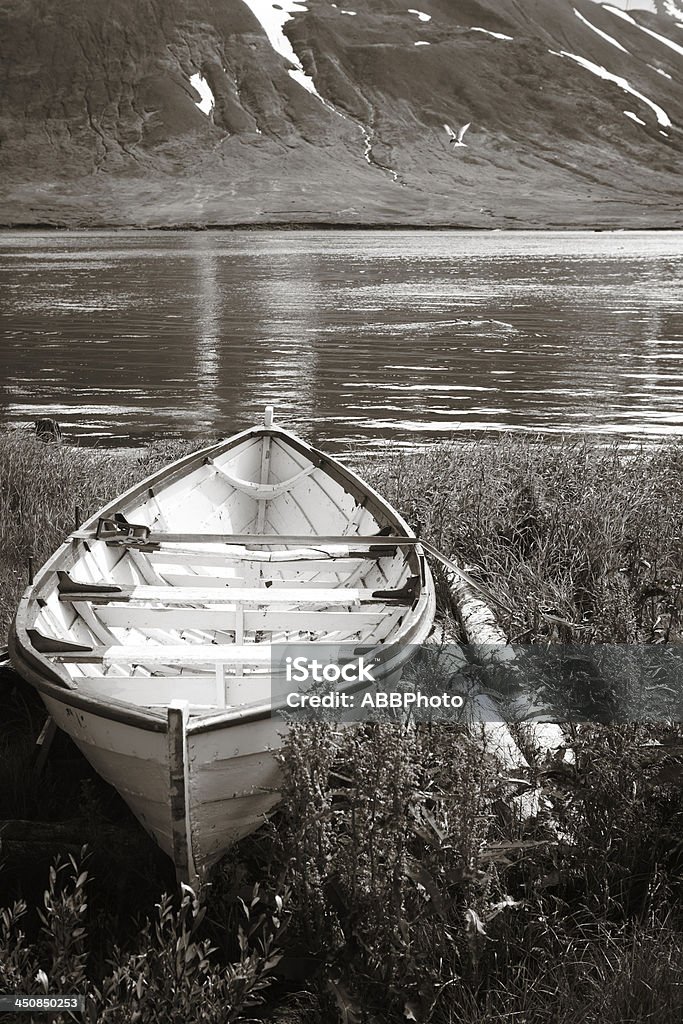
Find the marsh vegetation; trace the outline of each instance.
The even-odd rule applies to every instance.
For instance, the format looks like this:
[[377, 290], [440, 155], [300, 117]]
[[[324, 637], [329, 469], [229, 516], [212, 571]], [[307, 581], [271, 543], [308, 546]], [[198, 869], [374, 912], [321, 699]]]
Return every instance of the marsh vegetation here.
[[[33, 749], [44, 715], [34, 694], [8, 674], [1, 678], [0, 765], [4, 864], [0, 884], [0, 992], [79, 992], [88, 997], [87, 1020], [117, 1023], [269, 1020], [281, 1024], [427, 1022], [449, 1024], [652, 1021], [679, 1024], [683, 1011], [683, 733], [674, 720], [611, 726], [584, 723], [567, 729], [567, 749], [549, 755], [527, 743], [528, 777], [523, 781], [504, 771], [481, 735], [455, 726], [368, 725], [342, 730], [321, 722], [293, 728], [283, 752], [284, 800], [276, 818], [230, 851], [202, 892], [175, 891], [172, 872], [117, 797], [91, 771], [67, 738], [60, 736], [40, 779], [31, 771]], [[679, 643], [683, 568], [683, 449], [678, 445], [628, 452], [565, 441], [552, 446], [506, 437], [495, 444], [471, 443], [365, 465], [361, 470], [432, 542], [470, 566], [510, 613], [502, 625], [517, 642]], [[179, 445], [160, 446], [133, 456], [69, 449], [14, 435], [0, 438], [0, 533], [2, 544], [2, 626], [5, 631], [24, 583], [27, 554], [39, 565], [73, 527], [75, 504], [83, 518], [128, 486], [183, 451]], [[538, 811], [530, 818], [520, 813], [519, 793], [536, 790]]]

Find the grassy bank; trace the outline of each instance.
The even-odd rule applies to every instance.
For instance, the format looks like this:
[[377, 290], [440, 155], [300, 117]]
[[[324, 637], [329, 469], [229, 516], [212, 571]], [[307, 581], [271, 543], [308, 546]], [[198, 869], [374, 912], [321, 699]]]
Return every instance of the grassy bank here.
[[473, 442], [433, 449], [417, 457], [400, 455], [369, 468], [370, 480], [440, 549], [475, 567], [480, 579], [512, 614], [500, 614], [502, 624], [514, 642], [527, 643], [551, 639], [584, 643], [643, 643], [671, 641], [679, 637], [683, 604], [683, 445], [679, 442], [625, 453], [616, 446], [602, 447], [588, 441], [564, 439], [552, 446], [509, 435], [492, 442]]
[[83, 520], [133, 484], [191, 450], [189, 443], [163, 442], [135, 452], [120, 453], [115, 450], [80, 449], [38, 441], [32, 434], [13, 432], [0, 435], [0, 635], [5, 636], [20, 596], [27, 583], [28, 556], [32, 556], [37, 570], [74, 527], [77, 506]]
[[[42, 714], [32, 695], [5, 679], [0, 730], [1, 819], [53, 823], [63, 866], [49, 874], [50, 849], [7, 840], [0, 892], [0, 991], [45, 992], [72, 992], [88, 993], [91, 1019], [119, 1024], [269, 1019], [280, 1024], [390, 1024], [404, 1019], [449, 1024], [653, 1021], [678, 1024], [683, 1014], [683, 737], [677, 724], [581, 727], [572, 734], [574, 761], [535, 755], [530, 777], [539, 788], [539, 813], [523, 822], [512, 797], [525, 786], [504, 774], [481, 740], [450, 726], [410, 729], [386, 725], [340, 731], [323, 724], [293, 730], [283, 755], [284, 802], [275, 821], [231, 850], [198, 900], [188, 893], [173, 895], [169, 872], [116, 797], [92, 775], [71, 744], [61, 738], [41, 781], [30, 775], [31, 752]], [[502, 623], [515, 640], [629, 643], [679, 641], [683, 568], [683, 446], [628, 453], [568, 442], [549, 447], [505, 437], [494, 443], [468, 443], [361, 467], [366, 477], [439, 547], [469, 565], [511, 613]], [[25, 581], [26, 556], [40, 563], [72, 528], [76, 503], [83, 517], [169, 459], [184, 454], [185, 445], [161, 446], [132, 457], [45, 445], [28, 438], [0, 437], [1, 610], [4, 631]], [[91, 846], [84, 863], [75, 838]]]
[[[411, 524], [443, 551], [474, 567], [481, 581], [512, 613], [500, 617], [512, 640], [525, 643], [548, 639], [586, 643], [646, 643], [676, 640], [680, 635], [683, 606], [683, 444], [678, 442], [624, 454], [617, 446], [604, 448], [590, 442], [563, 440], [551, 446], [508, 435], [492, 442], [467, 442], [435, 448], [419, 455], [399, 455], [358, 467], [370, 482], [404, 514]], [[4, 635], [26, 579], [27, 556], [33, 555], [37, 568], [73, 528], [75, 506], [84, 518], [129, 486], [197, 446], [182, 442], [161, 443], [134, 454], [48, 445], [17, 433], [0, 435], [0, 629]]]

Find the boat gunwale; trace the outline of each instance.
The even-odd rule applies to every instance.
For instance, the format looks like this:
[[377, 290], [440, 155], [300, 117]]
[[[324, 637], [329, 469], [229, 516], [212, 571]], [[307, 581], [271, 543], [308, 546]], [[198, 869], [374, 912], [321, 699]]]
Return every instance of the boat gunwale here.
[[[185, 456], [138, 482], [95, 513], [65, 539], [40, 569], [34, 581], [24, 592], [18, 606], [9, 639], [12, 660], [19, 673], [39, 691], [60, 702], [98, 716], [153, 731], [167, 731], [167, 716], [144, 707], [103, 694], [100, 699], [80, 692], [74, 678], [57, 671], [57, 666], [34, 648], [28, 637], [27, 624], [29, 603], [37, 599], [55, 571], [54, 564], [61, 559], [60, 568], [72, 568], [89, 541], [78, 535], [104, 517], [125, 509], [135, 498], [151, 491], [161, 482], [168, 485], [187, 475], [192, 466], [205, 464], [208, 456], [224, 454], [248, 439], [268, 436], [282, 439], [338, 483], [376, 518], [386, 519], [412, 540], [416, 540], [415, 534], [398, 511], [373, 488], [336, 459], [321, 452], [282, 427], [258, 425]], [[425, 596], [426, 604], [421, 615], [408, 625], [407, 633], [417, 632], [427, 613], [431, 628], [435, 603], [434, 589], [424, 551], [418, 541], [408, 549], [406, 561], [419, 575], [421, 591], [413, 607]], [[189, 728], [193, 732], [238, 725], [272, 716], [272, 704], [251, 710], [236, 708], [211, 717], [195, 716]], [[411, 639], [402, 638], [390, 644], [409, 644]], [[347, 537], [353, 543], [354, 534]]]

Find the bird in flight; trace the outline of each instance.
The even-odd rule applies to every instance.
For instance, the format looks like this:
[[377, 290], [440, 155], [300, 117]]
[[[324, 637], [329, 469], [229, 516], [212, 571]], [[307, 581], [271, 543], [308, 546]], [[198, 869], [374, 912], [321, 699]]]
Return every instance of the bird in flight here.
[[456, 134], [448, 124], [444, 124], [444, 127], [448, 135], [450, 140], [454, 147], [459, 147], [468, 145], [462, 141], [464, 136], [471, 124], [471, 122], [469, 122], [461, 127]]

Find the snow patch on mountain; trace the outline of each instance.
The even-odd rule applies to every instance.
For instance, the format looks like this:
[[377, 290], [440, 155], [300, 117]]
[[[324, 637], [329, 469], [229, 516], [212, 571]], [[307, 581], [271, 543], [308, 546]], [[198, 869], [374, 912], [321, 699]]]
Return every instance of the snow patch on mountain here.
[[625, 12], [613, 7], [610, 5], [603, 5], [604, 9], [616, 16], [621, 18], [662, 43], [681, 55], [683, 55], [683, 46], [682, 46], [655, 32], [641, 25]]
[[663, 76], [670, 80], [673, 79], [671, 75], [662, 69], [649, 64], [648, 63], [648, 67]]
[[271, 0], [243, 0], [262, 26], [273, 49], [287, 60], [294, 65], [294, 70], [289, 71], [290, 76], [301, 86], [329, 107], [318, 92], [312, 79], [304, 71], [302, 63], [296, 54], [289, 40], [284, 33], [283, 28], [288, 21], [293, 20], [293, 13], [306, 12], [309, 8], [296, 0], [284, 0], [280, 3], [271, 3]]
[[414, 14], [418, 17], [420, 21], [427, 22], [431, 20], [431, 16], [425, 13], [415, 9], [408, 9], [408, 13]]
[[664, 5], [663, 5], [666, 12], [674, 19], [682, 23], [683, 23], [683, 11], [674, 0], [665, 0]]
[[491, 31], [485, 29], [480, 27], [473, 27], [469, 30], [483, 33], [495, 38], [509, 41], [514, 39], [512, 37], [504, 34]]
[[655, 113], [658, 123], [666, 127], [671, 127], [672, 123], [665, 111], [657, 104], [631, 87], [627, 80], [620, 76], [615, 75], [607, 71], [604, 67], [597, 65], [583, 57], [564, 51], [556, 51], [550, 50], [549, 52], [555, 55], [570, 58], [592, 73], [603, 79], [617, 84], [621, 89], [639, 99], [651, 108]]
[[429, 45], [431, 44], [427, 41], [419, 40], [414, 43], [415, 46], [420, 46]]
[[646, 122], [644, 121], [633, 112], [626, 110], [624, 112], [625, 115], [637, 123], [644, 126], [646, 125]]
[[574, 9], [574, 13], [579, 20], [604, 39], [622, 51], [628, 54], [629, 52], [624, 46], [611, 36], [604, 32], [585, 18], [575, 7]]
[[[293, 80], [312, 94], [329, 110], [341, 118], [355, 125], [361, 134], [363, 141], [363, 155], [366, 162], [391, 176], [394, 181], [399, 181], [398, 175], [392, 168], [379, 164], [373, 155], [373, 132], [363, 123], [344, 113], [320, 95], [311, 77], [305, 73], [303, 66], [283, 30], [284, 25], [297, 13], [310, 9], [296, 0], [282, 0], [276, 4], [268, 0], [243, 0], [263, 27], [273, 49], [295, 66], [288, 71]], [[350, 10], [339, 9], [341, 14], [356, 16], [357, 12]]]
[[274, 50], [282, 55], [297, 67], [301, 67], [301, 63], [296, 55], [290, 42], [283, 32], [284, 25], [293, 18], [293, 14], [309, 9], [295, 0], [284, 0], [280, 3], [272, 3], [268, 0], [243, 0], [262, 26]]
[[190, 83], [200, 96], [202, 100], [194, 102], [201, 112], [208, 116], [210, 115], [215, 106], [215, 99], [211, 89], [207, 81], [198, 72], [190, 77]]
[[[283, 31], [284, 25], [293, 18], [293, 14], [309, 10], [306, 6], [296, 0], [282, 0], [276, 4], [268, 0], [243, 0], [263, 27], [273, 49], [295, 66], [288, 71], [293, 80], [313, 95], [329, 110], [343, 119], [355, 124], [363, 138], [363, 156], [367, 163], [377, 166], [372, 155], [372, 134], [365, 125], [343, 113], [321, 96], [310, 76], [305, 73], [301, 62]], [[357, 12], [342, 10], [339, 13], [355, 16]], [[395, 172], [389, 170], [393, 177]]]

